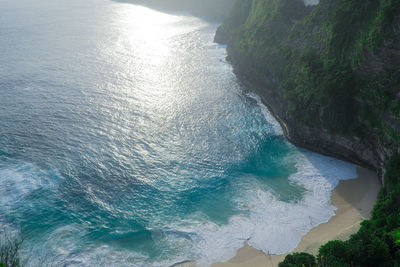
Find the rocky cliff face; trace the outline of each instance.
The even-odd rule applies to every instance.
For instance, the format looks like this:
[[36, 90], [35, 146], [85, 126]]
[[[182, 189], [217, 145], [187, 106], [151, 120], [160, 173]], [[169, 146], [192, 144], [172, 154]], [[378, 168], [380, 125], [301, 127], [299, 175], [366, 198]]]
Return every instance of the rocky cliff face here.
[[393, 153], [399, 152], [400, 134], [400, 0], [321, 0], [306, 4], [301, 0], [242, 0], [236, 2], [230, 14], [217, 32], [215, 40], [228, 45], [228, 58], [232, 63], [238, 76], [257, 92], [281, 124], [288, 139], [297, 145], [325, 154], [348, 160], [376, 170], [382, 174], [387, 160]]

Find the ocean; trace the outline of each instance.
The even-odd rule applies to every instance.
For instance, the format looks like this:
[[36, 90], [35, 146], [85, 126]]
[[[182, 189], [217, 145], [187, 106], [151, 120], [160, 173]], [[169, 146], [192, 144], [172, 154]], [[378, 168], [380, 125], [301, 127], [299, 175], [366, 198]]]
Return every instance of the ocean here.
[[212, 43], [218, 24], [194, 17], [187, 13], [165, 13], [137, 5], [106, 0], [0, 0], [0, 227], [10, 234], [18, 232], [25, 238], [19, 255], [24, 266], [168, 266], [184, 260], [195, 260], [201, 266], [209, 266], [212, 262], [229, 260], [245, 242], [268, 253], [285, 253], [294, 249], [304, 234], [314, 227], [329, 220], [334, 214], [335, 207], [331, 205], [331, 192], [340, 179], [356, 178], [356, 169], [354, 165], [297, 148], [286, 141], [278, 124], [258, 97], [239, 81], [226, 58], [226, 47]]

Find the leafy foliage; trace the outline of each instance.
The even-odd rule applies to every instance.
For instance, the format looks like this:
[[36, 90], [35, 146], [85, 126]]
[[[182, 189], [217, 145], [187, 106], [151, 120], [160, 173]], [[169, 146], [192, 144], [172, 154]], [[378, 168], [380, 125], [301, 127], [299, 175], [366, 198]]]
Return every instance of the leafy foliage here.
[[[395, 15], [400, 13], [400, 0], [362, 0], [340, 1], [322, 0], [319, 6], [314, 9], [311, 15], [306, 18], [300, 28], [311, 35], [305, 38], [313, 41], [312, 45], [305, 50], [292, 47], [291, 57], [295, 66], [286, 71], [285, 79], [282, 85], [286, 92], [285, 96], [290, 102], [290, 115], [298, 118], [305, 124], [315, 127], [323, 127], [335, 132], [346, 134], [353, 134], [365, 125], [360, 124], [358, 111], [365, 107], [375, 113], [378, 117], [381, 130], [386, 134], [387, 130], [379, 117], [389, 107], [376, 104], [366, 99], [365, 90], [370, 95], [375, 95], [382, 92], [386, 93], [389, 101], [393, 98], [394, 93], [390, 92], [389, 83], [394, 81], [389, 78], [395, 70], [388, 71], [386, 83], [380, 84], [376, 82], [382, 74], [370, 75], [358, 70], [359, 66], [364, 62], [368, 54], [373, 53], [384, 44], [384, 40], [389, 39], [394, 33], [392, 25]], [[393, 114], [397, 114], [398, 108], [394, 103], [391, 108]], [[299, 31], [299, 27], [293, 27], [291, 31]], [[394, 136], [390, 134], [386, 135], [390, 138]], [[355, 101], [356, 97], [362, 101]], [[373, 84], [377, 85], [371, 88]]]
[[314, 256], [307, 253], [301, 252], [299, 253], [294, 253], [286, 256], [283, 262], [279, 263], [278, 267], [313, 267], [317, 266], [316, 261]]
[[0, 237], [0, 267], [20, 267], [20, 261], [18, 257], [18, 253], [20, 248], [23, 241], [23, 239], [19, 236], [21, 235], [9, 235], [6, 233]]
[[[276, 92], [283, 95], [288, 106], [286, 118], [316, 128], [325, 128], [331, 132], [347, 135], [358, 135], [373, 124], [377, 134], [386, 140], [400, 142], [399, 135], [381, 118], [386, 111], [397, 117], [400, 117], [400, 101], [396, 101], [395, 97], [400, 91], [396, 83], [399, 79], [398, 68], [381, 70], [385, 73], [364, 73], [362, 66], [371, 54], [377, 53], [383, 45], [400, 31], [398, 23], [393, 23], [400, 12], [400, 0], [320, 0], [320, 4], [314, 7], [304, 6], [302, 0], [242, 0], [237, 1], [230, 15], [219, 30], [219, 35], [225, 35], [225, 40], [229, 39], [229, 46], [244, 58], [251, 69], [267, 77], [277, 89]], [[378, 94], [382, 101], [370, 101]]]

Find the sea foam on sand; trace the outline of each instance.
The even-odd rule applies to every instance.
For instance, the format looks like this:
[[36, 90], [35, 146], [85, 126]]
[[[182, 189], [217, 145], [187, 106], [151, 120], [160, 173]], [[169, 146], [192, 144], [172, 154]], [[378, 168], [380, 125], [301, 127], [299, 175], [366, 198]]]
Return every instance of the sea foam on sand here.
[[262, 190], [262, 186], [255, 179], [236, 185], [241, 193], [236, 196], [237, 205], [244, 210], [248, 210], [247, 215], [238, 215], [231, 217], [228, 225], [217, 225], [211, 222], [197, 223], [190, 223], [178, 230], [196, 233], [195, 248], [198, 259], [198, 266], [208, 266], [213, 262], [225, 261], [235, 256], [236, 252], [246, 242], [251, 246], [266, 253], [277, 254], [287, 253], [295, 249], [300, 242], [302, 237], [313, 228], [328, 221], [334, 214], [335, 208], [331, 203], [332, 190], [338, 185], [339, 180], [351, 179], [357, 177], [355, 165], [307, 151], [295, 150], [288, 160], [295, 160], [297, 172], [289, 177], [290, 182], [298, 184], [306, 190], [301, 201], [293, 203], [284, 202], [280, 200], [270, 192]]

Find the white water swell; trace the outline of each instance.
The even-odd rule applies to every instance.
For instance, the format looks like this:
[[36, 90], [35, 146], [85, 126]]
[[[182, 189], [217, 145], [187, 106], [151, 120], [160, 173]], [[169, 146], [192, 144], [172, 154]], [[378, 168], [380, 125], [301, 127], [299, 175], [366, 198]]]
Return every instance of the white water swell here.
[[[236, 204], [243, 210], [248, 212], [242, 215], [233, 216], [227, 225], [217, 225], [208, 221], [199, 223], [194, 217], [193, 221], [185, 222], [172, 226], [176, 231], [186, 233], [195, 233], [197, 262], [198, 266], [209, 266], [214, 262], [224, 262], [234, 257], [238, 249], [246, 242], [251, 246], [268, 254], [284, 254], [293, 251], [300, 242], [302, 237], [312, 229], [323, 223], [328, 222], [335, 214], [336, 209], [331, 202], [332, 191], [338, 184], [340, 180], [357, 179], [356, 165], [301, 149], [297, 149], [294, 145], [288, 144], [293, 150], [286, 159], [287, 163], [294, 162], [297, 172], [289, 176], [289, 181], [305, 189], [302, 200], [293, 203], [280, 200], [270, 189], [264, 186], [256, 179], [250, 176], [235, 185], [238, 193], [235, 197]], [[246, 95], [256, 101], [267, 122], [272, 126], [270, 135], [282, 136], [283, 132], [279, 124], [273, 117], [258, 95], [253, 92]]]
[[319, 0], [303, 0], [306, 6], [310, 6], [317, 5], [319, 4]]
[[233, 216], [229, 221], [228, 225], [219, 226], [209, 222], [202, 224], [188, 224], [184, 227], [176, 226], [178, 230], [197, 233], [198, 241], [196, 249], [199, 257], [198, 266], [208, 266], [213, 262], [225, 261], [235, 256], [237, 250], [243, 246], [245, 242], [255, 248], [271, 254], [282, 254], [287, 253], [295, 249], [305, 234], [320, 224], [328, 222], [333, 215], [336, 208], [331, 204], [331, 193], [340, 180], [352, 179], [357, 177], [355, 165], [313, 153], [299, 150], [290, 156], [289, 161], [296, 161], [297, 172], [290, 177], [290, 181], [305, 188], [303, 199], [297, 203], [288, 203], [280, 200], [269, 191], [261, 189], [262, 187], [256, 180], [249, 177], [246, 183], [240, 183], [236, 185], [240, 193], [236, 197], [237, 204], [244, 210], [248, 210], [248, 215]]

